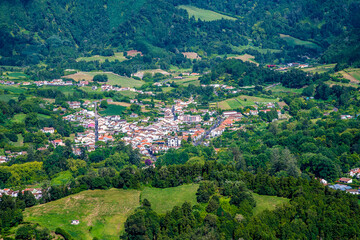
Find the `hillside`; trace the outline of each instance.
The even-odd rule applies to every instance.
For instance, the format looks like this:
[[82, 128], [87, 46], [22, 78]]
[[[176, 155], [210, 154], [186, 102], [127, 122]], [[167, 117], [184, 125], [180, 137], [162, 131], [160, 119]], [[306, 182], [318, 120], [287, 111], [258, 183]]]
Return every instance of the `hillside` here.
[[[157, 189], [155, 188], [145, 188], [144, 191], [115, 189], [105, 190], [92, 190], [86, 191], [49, 203], [40, 205], [27, 209], [24, 214], [25, 220], [34, 223], [38, 223], [47, 227], [52, 230], [61, 227], [77, 239], [91, 239], [95, 237], [110, 239], [118, 239], [119, 234], [124, 230], [124, 224], [127, 217], [139, 206], [140, 195], [142, 199], [148, 198], [155, 210], [162, 214], [171, 210], [175, 205], [180, 206], [183, 202], [188, 201], [195, 205], [196, 199], [195, 195], [198, 185], [185, 185], [174, 188]], [[71, 225], [71, 220], [80, 220], [80, 225]]]
[[[337, 37], [348, 34], [352, 40], [355, 33], [351, 30], [358, 28], [357, 10], [360, 2], [354, 2], [326, 0], [315, 12], [311, 0], [290, 2], [257, 0], [255, 3], [243, 1], [203, 1], [199, 0], [179, 1], [162, 0], [158, 1], [150, 0], [133, 1], [115, 0], [66, 1], [18, 0], [14, 1], [6, 0], [0, 2], [0, 65], [15, 65], [34, 64], [44, 61], [55, 63], [49, 59], [63, 61], [65, 57], [72, 59], [97, 55], [108, 57], [113, 56], [113, 52], [136, 49], [153, 56], [162, 57], [191, 49], [198, 49], [208, 54], [216, 53], [218, 54], [231, 53], [235, 47], [244, 46], [248, 48], [283, 50], [295, 54], [301, 53], [310, 56], [317, 56], [329, 46], [336, 48], [333, 44]], [[336, 61], [335, 57], [327, 56], [326, 61]], [[346, 46], [355, 41], [351, 40]], [[351, 54], [345, 51], [346, 56]]]

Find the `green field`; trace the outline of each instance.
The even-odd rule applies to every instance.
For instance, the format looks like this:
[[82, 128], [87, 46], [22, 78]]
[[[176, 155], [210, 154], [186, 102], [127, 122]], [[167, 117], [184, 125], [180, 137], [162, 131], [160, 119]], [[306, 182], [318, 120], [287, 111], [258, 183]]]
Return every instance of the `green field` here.
[[123, 87], [141, 87], [144, 83], [144, 81], [136, 80], [135, 79], [122, 76], [112, 73], [108, 72], [104, 73], [100, 72], [88, 72], [89, 75], [94, 76], [98, 74], [104, 74], [108, 76], [108, 80], [107, 84], [113, 85], [117, 85]]
[[277, 86], [272, 87], [265, 90], [270, 90], [274, 93], [278, 93], [281, 92], [290, 93], [301, 94], [303, 90], [304, 89], [288, 88], [281, 85], [277, 85]]
[[[250, 45], [246, 45], [244, 46], [232, 46], [232, 49], [236, 51], [241, 52], [247, 49], [252, 49], [257, 51], [263, 54], [268, 53], [266, 52], [274, 53], [281, 52], [281, 50], [275, 49], [271, 49], [261, 48], [254, 46]], [[232, 55], [227, 55], [230, 56]]]
[[13, 93], [18, 94], [22, 93], [26, 91], [25, 89], [18, 86], [2, 85], [0, 85], [0, 89], [8, 91]]
[[321, 47], [312, 42], [308, 41], [301, 40], [293, 37], [289, 35], [281, 34], [280, 33], [280, 38], [281, 38], [286, 41], [289, 46], [294, 46], [299, 45], [304, 46], [310, 48], [319, 48]]
[[253, 211], [254, 215], [258, 214], [263, 211], [266, 210], [273, 210], [278, 206], [289, 202], [289, 199], [285, 198], [278, 197], [274, 196], [260, 195], [253, 193], [253, 196], [256, 202], [256, 206]]
[[[160, 189], [154, 188], [146, 188], [141, 192], [137, 190], [109, 189], [111, 190], [90, 190], [69, 196], [62, 199], [26, 209], [24, 213], [24, 221], [35, 223], [45, 226], [53, 231], [58, 227], [62, 228], [70, 234], [76, 239], [93, 239], [93, 237], [97, 237], [101, 239], [118, 239], [123, 230], [126, 219], [139, 205], [141, 193], [141, 199], [147, 198], [152, 205], [152, 208], [160, 214], [170, 210], [175, 206], [183, 204], [186, 200], [196, 205], [196, 192], [198, 188], [198, 184], [192, 184], [171, 188]], [[80, 220], [80, 224], [76, 226], [70, 224], [71, 220]], [[69, 174], [65, 172], [58, 176], [65, 176]]]
[[[52, 232], [58, 227], [62, 228], [70, 234], [74, 239], [92, 239], [95, 237], [102, 239], [119, 239], [119, 235], [124, 228], [124, 223], [128, 217], [139, 204], [140, 191], [134, 190], [111, 189], [109, 190], [91, 190], [72, 195], [56, 201], [26, 209], [24, 215], [24, 220], [29, 222], [38, 223], [49, 228]], [[80, 220], [80, 225], [71, 225], [71, 220]]]
[[172, 188], [158, 189], [160, 188], [145, 188], [141, 194], [141, 199], [148, 199], [152, 205], [152, 209], [156, 211], [157, 213], [162, 214], [166, 213], [166, 211], [170, 211], [175, 206], [179, 206], [186, 201], [190, 202], [192, 205], [196, 205], [196, 193], [199, 186], [198, 184], [193, 184], [189, 185], [184, 185]]
[[25, 74], [22, 72], [5, 72], [3, 75], [4, 78], [10, 80], [24, 80], [29, 77], [29, 76]]
[[[25, 121], [26, 115], [27, 114], [20, 113], [22, 114], [17, 114], [13, 116], [12, 121], [14, 122], [18, 122], [23, 123]], [[37, 114], [38, 119], [41, 120], [47, 119], [51, 117], [50, 116], [42, 114]]]
[[126, 110], [126, 107], [117, 105], [111, 105], [109, 104], [106, 110], [98, 112], [101, 114], [106, 116], [119, 115], [125, 110]]
[[65, 94], [65, 95], [69, 95], [74, 93], [75, 91], [75, 90], [74, 86], [44, 86], [46, 87], [42, 87], [42, 89], [47, 89], [58, 90]]
[[195, 7], [194, 6], [186, 5], [181, 5], [177, 7], [187, 11], [189, 15], [189, 17], [193, 17], [197, 20], [199, 19], [203, 21], [213, 21], [222, 19], [231, 20], [236, 20], [236, 18], [231, 17], [212, 11]]
[[114, 56], [110, 56], [108, 57], [104, 56], [96, 55], [89, 57], [81, 57], [76, 59], [76, 61], [84, 61], [88, 62], [93, 61], [105, 62], [105, 60], [108, 60], [110, 62], [117, 60], [121, 62], [126, 60], [128, 60], [124, 57], [123, 52], [116, 52]]
[[200, 80], [198, 80], [199, 77], [197, 76], [195, 77], [187, 77], [182, 79], [170, 80], [170, 82], [174, 81], [175, 83], [180, 85], [187, 86], [191, 84], [196, 86], [200, 86]]
[[16, 95], [8, 94], [2, 94], [4, 95], [0, 95], [0, 101], [8, 102], [10, 99], [16, 99], [17, 97]]
[[122, 95], [128, 97], [132, 99], [136, 97], [138, 94], [136, 92], [130, 91], [120, 91], [122, 92], [118, 92]]
[[309, 68], [302, 69], [304, 70], [302, 71], [314, 73], [320, 73], [318, 74], [323, 73], [328, 72], [328, 71], [333, 69], [335, 66], [335, 64], [325, 64], [327, 65], [322, 65]]
[[[256, 105], [255, 101], [256, 102], [261, 103], [278, 102], [280, 100], [273, 98], [266, 98], [250, 96], [242, 95], [235, 98], [233, 98], [222, 101], [218, 103], [220, 109], [226, 110], [235, 109], [243, 107]], [[211, 103], [212, 105], [212, 107], [216, 107], [216, 103]]]
[[51, 185], [64, 185], [70, 182], [73, 177], [70, 171], [66, 171], [58, 173], [56, 177], [51, 180]]

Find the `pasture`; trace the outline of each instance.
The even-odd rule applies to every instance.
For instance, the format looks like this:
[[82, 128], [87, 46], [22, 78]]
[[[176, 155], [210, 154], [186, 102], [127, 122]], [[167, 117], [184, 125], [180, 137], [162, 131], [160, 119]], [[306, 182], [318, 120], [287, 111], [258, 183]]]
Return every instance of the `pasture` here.
[[181, 206], [185, 201], [189, 202], [193, 205], [197, 204], [196, 197], [196, 193], [199, 186], [198, 184], [192, 184], [188, 185], [184, 185], [176, 187], [160, 189], [161, 188], [146, 188], [142, 191], [141, 195], [141, 199], [148, 199], [151, 204], [153, 210], [160, 214], [164, 214], [168, 211], [171, 211], [174, 206]]
[[132, 78], [124, 77], [126, 76], [121, 76], [112, 72], [79, 72], [74, 74], [63, 76], [63, 78], [70, 78], [74, 80], [75, 81], [82, 81], [80, 80], [92, 81], [95, 75], [102, 74], [107, 75], [108, 79], [108, 83], [107, 81], [106, 84], [113, 85], [117, 85], [123, 87], [140, 87], [145, 83], [142, 81], [136, 80]]
[[252, 193], [253, 196], [256, 202], [256, 206], [253, 211], [254, 215], [256, 215], [260, 213], [265, 210], [274, 210], [276, 207], [289, 202], [289, 199], [275, 196], [260, 195], [255, 193]]
[[[70, 234], [75, 239], [92, 239], [95, 237], [102, 239], [119, 239], [119, 235], [124, 229], [124, 224], [127, 218], [139, 204], [140, 191], [134, 190], [111, 189], [109, 190], [89, 190], [63, 198], [59, 200], [36, 206], [26, 209], [24, 213], [24, 220], [29, 222], [36, 223], [47, 227], [53, 231], [58, 227], [62, 228]], [[71, 220], [80, 220], [80, 225], [71, 225]]]
[[251, 55], [247, 54], [243, 54], [245, 55], [240, 55], [228, 57], [228, 59], [239, 59], [243, 61], [244, 62], [248, 61], [249, 62], [256, 64], [258, 67], [259, 65], [258, 63], [254, 61], [255, 57]]
[[98, 112], [102, 115], [106, 116], [119, 115], [124, 111], [126, 110], [126, 107], [125, 106], [117, 105], [111, 105], [109, 104], [107, 108], [105, 110]]
[[104, 60], [109, 60], [107, 61], [112, 62], [116, 60], [117, 60], [121, 62], [126, 60], [128, 60], [124, 57], [123, 52], [118, 52], [114, 53], [114, 56], [104, 56], [96, 55], [89, 57], [80, 57], [76, 59], [77, 62], [82, 61], [90, 62], [91, 61], [98, 61], [102, 63], [106, 61]]
[[[97, 236], [100, 239], [119, 239], [120, 234], [124, 231], [124, 224], [127, 218], [140, 204], [140, 199], [148, 199], [152, 205], [153, 209], [160, 214], [164, 214], [175, 206], [181, 206], [186, 200], [192, 204], [196, 204], [196, 192], [198, 188], [198, 184], [191, 184], [170, 188], [161, 189], [153, 188], [145, 188], [142, 192], [137, 190], [109, 189], [111, 190], [90, 190], [69, 196], [59, 200], [36, 206], [26, 209], [24, 213], [24, 221], [35, 223], [45, 226], [53, 231], [58, 227], [62, 228], [70, 234], [74, 239], [92, 239]], [[66, 181], [69, 177], [67, 172], [63, 172], [57, 178]], [[80, 220], [80, 225], [71, 225], [71, 220]]]
[[225, 15], [212, 11], [195, 7], [194, 6], [186, 5], [181, 5], [177, 8], [183, 9], [187, 11], [189, 15], [189, 17], [193, 17], [197, 20], [199, 19], [203, 21], [212, 21], [224, 19], [228, 20], [232, 20], [234, 21], [237, 19], [236, 18]]
[[309, 68], [302, 69], [304, 70], [302, 71], [314, 73], [320, 73], [318, 74], [323, 73], [328, 72], [328, 71], [333, 69], [335, 66], [335, 64], [325, 64], [327, 65], [322, 65]]
[[298, 45], [307, 47], [308, 48], [312, 48], [316, 49], [317, 48], [321, 48], [320, 46], [312, 42], [308, 41], [301, 40], [297, 38], [290, 36], [291, 35], [280, 34], [280, 38], [281, 38], [286, 41], [289, 46], [294, 46]]

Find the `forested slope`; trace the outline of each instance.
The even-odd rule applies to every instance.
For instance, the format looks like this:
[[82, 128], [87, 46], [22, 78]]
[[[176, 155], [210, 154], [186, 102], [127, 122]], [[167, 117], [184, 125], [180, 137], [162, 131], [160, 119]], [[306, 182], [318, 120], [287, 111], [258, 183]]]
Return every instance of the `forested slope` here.
[[[323, 60], [330, 62], [338, 61], [338, 56], [333, 51], [344, 51], [335, 47], [340, 44], [334, 40], [340, 37], [348, 36], [348, 43], [343, 43], [345, 47], [355, 45], [358, 34], [354, 29], [358, 28], [358, 18], [359, 1], [343, 1], [325, 0], [320, 2], [311, 0], [301, 1], [265, 1], [261, 0], [253, 1], [234, 0], [230, 1], [172, 0], [162, 0], [158, 1], [150, 0], [135, 1], [115, 0], [72, 0], [68, 1], [62, 0], [57, 1], [51, 0], [5, 0], [0, 2], [0, 48], [1, 64], [10, 65], [20, 65], [37, 63], [49, 57], [53, 58], [57, 56], [75, 57], [82, 53], [94, 51], [101, 54], [106, 49], [125, 50], [134, 48], [153, 53], [156, 48], [155, 54], [170, 52], [176, 53], [189, 50], [196, 51], [201, 51], [208, 55], [213, 53], [217, 54], [232, 53], [235, 46], [246, 46], [250, 43], [254, 46], [267, 49], [280, 49], [299, 55], [317, 56], [329, 47], [332, 43], [336, 43], [327, 53]], [[188, 11], [175, 7], [180, 4], [188, 4], [222, 13], [236, 17], [237, 21], [223, 20], [205, 22], [189, 18]], [[289, 44], [278, 34], [286, 34], [299, 39], [316, 43], [321, 48], [313, 49], [303, 46]], [[350, 52], [344, 49], [345, 58], [350, 62], [354, 62], [352, 56], [346, 57]]]

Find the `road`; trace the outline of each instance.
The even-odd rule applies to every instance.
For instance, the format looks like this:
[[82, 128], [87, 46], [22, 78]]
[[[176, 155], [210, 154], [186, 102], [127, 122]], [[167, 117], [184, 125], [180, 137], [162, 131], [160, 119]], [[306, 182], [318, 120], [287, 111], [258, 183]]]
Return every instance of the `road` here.
[[218, 116], [216, 120], [216, 122], [210, 129], [206, 131], [205, 135], [196, 142], [195, 141], [194, 146], [198, 146], [198, 145], [202, 144], [202, 143], [210, 133], [213, 129], [217, 128], [224, 120], [224, 118], [223, 118], [219, 116]]

